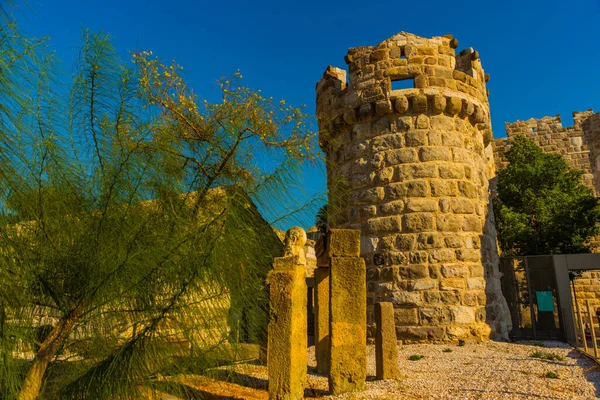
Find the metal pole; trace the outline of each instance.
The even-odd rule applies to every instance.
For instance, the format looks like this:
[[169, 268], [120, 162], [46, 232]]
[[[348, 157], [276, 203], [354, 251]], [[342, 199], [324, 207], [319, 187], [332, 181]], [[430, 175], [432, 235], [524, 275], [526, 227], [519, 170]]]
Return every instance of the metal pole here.
[[530, 312], [532, 324], [533, 334], [534, 339], [537, 339], [537, 335], [536, 320], [535, 313], [533, 305], [533, 297], [531, 289], [531, 284], [527, 259], [526, 257], [523, 258], [526, 276], [529, 300]]
[[583, 321], [578, 303], [576, 303], [576, 308], [581, 334], [585, 352], [588, 352], [587, 339], [585, 335], [585, 330], [584, 326]]
[[[575, 313], [573, 313], [574, 332], [575, 334], [575, 342], [576, 346], [574, 347], [579, 347], [580, 345], [579, 340], [578, 329], [577, 331], [578, 326], [577, 319]], [[574, 280], [571, 280], [573, 295], [575, 299], [575, 304], [577, 304], [577, 300], [575, 292]], [[570, 305], [573, 307], [573, 304]]]
[[590, 327], [592, 340], [594, 349], [594, 355], [597, 359], [598, 357], [598, 350], [596, 338], [595, 329], [593, 321], [593, 316], [591, 312], [590, 300], [588, 298], [586, 301], [587, 310], [589, 318]]

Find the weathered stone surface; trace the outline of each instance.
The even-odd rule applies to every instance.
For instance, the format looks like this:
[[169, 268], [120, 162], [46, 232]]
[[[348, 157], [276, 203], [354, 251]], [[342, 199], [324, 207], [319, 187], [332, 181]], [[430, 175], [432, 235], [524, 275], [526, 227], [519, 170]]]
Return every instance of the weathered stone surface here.
[[360, 231], [353, 229], [330, 229], [328, 233], [328, 257], [356, 257], [360, 256]]
[[269, 273], [268, 280], [270, 287], [270, 310], [271, 320], [268, 327], [268, 356], [269, 398], [281, 400], [288, 399], [303, 399], [306, 380], [307, 348], [307, 295], [305, 265], [299, 262], [300, 258], [297, 255], [274, 259], [274, 269]]
[[375, 344], [376, 352], [376, 378], [380, 380], [391, 379], [395, 379], [399, 377], [398, 362], [398, 353], [395, 324], [395, 317], [393, 304], [389, 302], [383, 303], [376, 303], [374, 309], [375, 313], [376, 335], [376, 340]]
[[366, 378], [366, 268], [364, 260], [359, 257], [333, 257], [331, 260], [330, 279], [330, 361], [329, 390], [334, 395], [346, 392], [363, 390]]
[[[408, 33], [400, 33], [376, 46], [351, 49], [350, 86], [345, 87], [346, 77], [327, 75], [317, 86], [317, 112], [321, 144], [326, 154], [330, 193], [339, 190], [336, 177], [346, 178], [349, 193], [340, 204], [339, 217], [332, 226], [338, 228], [360, 228], [365, 239], [360, 253], [368, 265], [369, 333], [374, 334], [373, 304], [384, 299], [391, 301], [395, 308], [398, 339], [409, 341], [439, 341], [473, 336], [483, 340], [491, 331], [495, 338], [506, 337], [509, 316], [501, 310], [505, 301], [500, 290], [495, 230], [490, 216], [488, 179], [495, 175], [492, 148], [488, 146], [491, 127], [485, 73], [475, 52], [468, 48], [456, 55], [449, 37], [422, 38]], [[415, 88], [391, 90], [390, 81], [414, 78]], [[351, 108], [361, 118], [350, 126], [345, 114]], [[582, 152], [581, 141], [570, 141], [566, 135], [562, 140]], [[489, 323], [492, 330], [481, 329], [480, 323]]]
[[315, 307], [314, 311], [315, 317], [315, 353], [317, 365], [317, 372], [323, 374], [328, 374], [330, 357], [329, 350], [329, 299], [330, 295], [329, 288], [329, 266], [325, 267], [320, 267], [315, 270]]

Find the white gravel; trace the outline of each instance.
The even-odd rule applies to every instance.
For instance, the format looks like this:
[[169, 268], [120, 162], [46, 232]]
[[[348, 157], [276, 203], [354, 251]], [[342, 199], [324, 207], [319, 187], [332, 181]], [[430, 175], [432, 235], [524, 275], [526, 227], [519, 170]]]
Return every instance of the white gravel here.
[[[315, 374], [314, 347], [309, 348], [309, 367], [308, 386], [305, 394], [308, 398], [357, 400], [362, 399], [394, 400], [401, 399], [593, 399], [600, 395], [600, 369], [597, 364], [583, 356], [565, 343], [545, 340], [544, 347], [525, 342], [517, 343], [487, 342], [480, 344], [468, 344], [464, 346], [428, 344], [399, 346], [399, 367], [401, 375], [397, 380], [375, 381], [375, 346], [368, 346], [368, 362], [366, 391], [329, 397], [327, 378]], [[260, 378], [266, 384], [266, 367], [246, 364], [237, 366], [235, 370], [248, 377]], [[551, 353], [564, 357], [563, 361], [549, 361], [530, 357], [536, 350]], [[417, 361], [408, 361], [409, 356], [418, 354], [425, 356]], [[545, 376], [548, 371], [558, 375], [559, 379], [552, 379]], [[443, 352], [449, 348], [452, 352]]]
[[[401, 376], [398, 380], [378, 381], [372, 380], [375, 373], [375, 350], [373, 346], [368, 346], [368, 380], [365, 391], [359, 394], [351, 394], [325, 397], [333, 399], [544, 399], [593, 399], [600, 395], [600, 370], [594, 362], [585, 358], [569, 346], [561, 342], [545, 341], [544, 348], [525, 343], [512, 343], [490, 342], [482, 344], [468, 344], [462, 347], [455, 345], [411, 345], [399, 346], [399, 365]], [[529, 357], [537, 350], [556, 354], [564, 357], [564, 361], [548, 361]], [[309, 365], [314, 365], [314, 347], [309, 352]], [[558, 375], [559, 379], [551, 379], [544, 376], [548, 371]], [[415, 361], [408, 360], [410, 355], [424, 355], [422, 359]], [[453, 352], [443, 352], [449, 348]]]
[[[600, 397], [600, 367], [565, 343], [553, 341], [512, 343], [490, 342], [460, 346], [453, 344], [421, 344], [399, 346], [399, 367], [401, 375], [397, 380], [375, 381], [375, 348], [371, 344], [367, 349], [368, 358], [366, 391], [335, 396], [329, 396], [327, 378], [316, 374], [315, 369], [314, 347], [308, 348], [309, 372], [305, 398], [358, 400], [363, 399], [391, 400], [400, 399], [542, 399], [594, 399]], [[255, 388], [255, 399], [267, 399], [267, 367], [255, 364], [239, 364], [233, 368], [241, 380], [238, 384]], [[529, 356], [535, 352], [552, 353], [564, 358], [558, 361], [543, 360]], [[423, 355], [422, 359], [413, 362], [408, 359], [411, 355]], [[549, 372], [559, 375], [556, 380], [545, 376]]]

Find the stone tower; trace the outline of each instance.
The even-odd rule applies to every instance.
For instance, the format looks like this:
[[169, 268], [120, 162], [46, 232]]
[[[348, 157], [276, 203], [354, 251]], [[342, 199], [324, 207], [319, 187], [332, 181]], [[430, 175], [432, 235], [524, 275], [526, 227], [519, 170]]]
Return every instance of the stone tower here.
[[[367, 294], [369, 334], [373, 335], [373, 303], [381, 301], [394, 302], [398, 339], [408, 341], [441, 341], [471, 338], [507, 338], [510, 321], [507, 305], [501, 292], [493, 214], [489, 204], [488, 181], [494, 174], [491, 125], [485, 75], [477, 52], [470, 48], [454, 54], [459, 42], [451, 36], [424, 38], [402, 32], [377, 45], [350, 49], [345, 59], [349, 72], [349, 82], [343, 69], [328, 67], [316, 88], [320, 146], [326, 154], [330, 203], [329, 222], [332, 227], [361, 229], [361, 255], [367, 262]], [[409, 82], [411, 87], [396, 89], [396, 85]]]

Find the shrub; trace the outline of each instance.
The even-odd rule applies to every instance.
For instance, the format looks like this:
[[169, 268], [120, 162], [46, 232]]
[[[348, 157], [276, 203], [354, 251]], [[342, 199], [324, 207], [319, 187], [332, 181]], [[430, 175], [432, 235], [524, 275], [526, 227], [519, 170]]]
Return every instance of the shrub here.
[[540, 351], [536, 351], [536, 352], [530, 354], [531, 359], [532, 358], [536, 358], [544, 360], [555, 361], [563, 361], [564, 357], [554, 353]]

